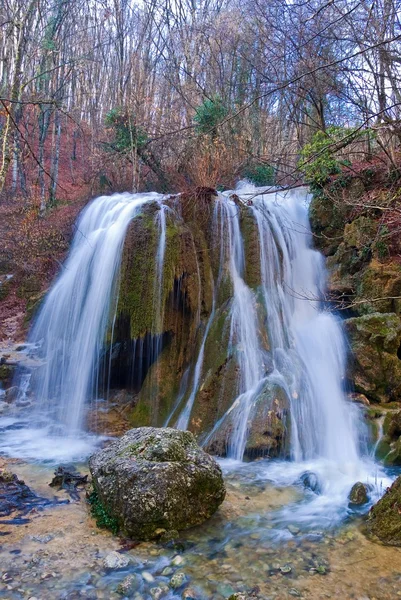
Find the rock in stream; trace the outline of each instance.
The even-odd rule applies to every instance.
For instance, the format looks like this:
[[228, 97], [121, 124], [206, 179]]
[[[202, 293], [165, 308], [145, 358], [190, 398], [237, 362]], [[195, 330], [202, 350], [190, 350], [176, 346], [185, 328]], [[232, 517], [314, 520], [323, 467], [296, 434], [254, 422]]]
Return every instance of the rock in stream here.
[[220, 467], [215, 460], [198, 446], [191, 432], [165, 428], [144, 427], [128, 431], [124, 436], [90, 458], [89, 465], [93, 480], [94, 489], [105, 512], [116, 521], [121, 532], [132, 538], [146, 540], [158, 537], [171, 530], [183, 530], [201, 523], [210, 517], [224, 500], [226, 492]]

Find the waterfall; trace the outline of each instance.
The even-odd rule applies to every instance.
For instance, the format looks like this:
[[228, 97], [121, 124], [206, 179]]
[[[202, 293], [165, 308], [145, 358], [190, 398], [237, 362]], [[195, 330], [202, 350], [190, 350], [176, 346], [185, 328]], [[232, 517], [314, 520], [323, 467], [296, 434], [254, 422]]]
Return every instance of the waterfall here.
[[[284, 470], [271, 464], [269, 476], [292, 483], [296, 473], [311, 468], [325, 480], [329, 495], [331, 481], [344, 474], [343, 493], [354, 480], [372, 478], [372, 469], [362, 455], [363, 424], [357, 408], [347, 401], [344, 388], [346, 345], [339, 319], [328, 310], [324, 298], [326, 275], [323, 257], [313, 247], [308, 217], [308, 195], [305, 189], [264, 194], [252, 187], [242, 187], [236, 191], [244, 200], [248, 217], [253, 221], [258, 252], [252, 255], [258, 269], [258, 282], [251, 286], [246, 277], [250, 259], [247, 253], [242, 220], [245, 209], [227, 192], [214, 199], [209, 221], [208, 244], [217, 264], [206, 268], [198, 257], [194, 234], [187, 237], [185, 248], [193, 254], [192, 268], [194, 307], [191, 317], [196, 336], [187, 361], [183, 363], [176, 394], [159, 424], [169, 424], [184, 429], [192, 427], [192, 417], [208, 373], [206, 369], [208, 344], [215, 321], [223, 314], [219, 290], [229, 282], [224, 302], [228, 335], [226, 357], [235, 363], [236, 384], [225, 393], [225, 410], [202, 435], [206, 444], [224, 428], [227, 433], [227, 455], [236, 461], [242, 461], [258, 405], [267, 389], [280, 388], [288, 401], [287, 425], [293, 466]], [[162, 351], [162, 338], [168, 331], [165, 290], [175, 290], [181, 285], [182, 267], [165, 269], [171, 236], [170, 225], [191, 228], [173, 201], [157, 194], [119, 194], [95, 199], [83, 212], [78, 221], [70, 252], [57, 279], [48, 294], [29, 336], [29, 342], [39, 350], [41, 365], [23, 380], [24, 398], [28, 392], [24, 383], [28, 381], [35, 408], [30, 418], [31, 424], [46, 416], [53, 424], [51, 432], [57, 432], [57, 440], [68, 439], [83, 432], [88, 401], [97, 397], [100, 362], [110, 378], [123, 246], [130, 221], [141, 216], [146, 204], [154, 203], [151, 213], [157, 238], [153, 258], [153, 323], [146, 335], [131, 340], [132, 365], [142, 372], [134, 374], [137, 381], [143, 381], [142, 369], [148, 369]], [[212, 299], [207, 310], [202, 305], [201, 287], [205, 284], [208, 276]], [[32, 452], [38, 453], [39, 442], [50, 432], [38, 424]], [[151, 392], [156, 395], [161, 384], [159, 371], [149, 369], [148, 378], [154, 377]], [[27, 444], [27, 433], [13, 434], [13, 439]], [[159, 403], [156, 398], [151, 419], [158, 417]], [[68, 456], [68, 440], [62, 452]], [[106, 349], [111, 355], [104, 361]]]
[[42, 416], [45, 412], [64, 427], [64, 434], [74, 434], [83, 428], [86, 402], [93, 392], [97, 382], [99, 360], [104, 344], [107, 329], [116, 304], [116, 289], [123, 244], [129, 222], [139, 214], [144, 203], [161, 199], [158, 194], [136, 195], [125, 193], [97, 199], [88, 206], [79, 219], [69, 255], [57, 280], [46, 297], [37, 320], [29, 336], [29, 341], [40, 349], [40, 356], [43, 366], [35, 372], [31, 382], [31, 390], [36, 402], [36, 412]]

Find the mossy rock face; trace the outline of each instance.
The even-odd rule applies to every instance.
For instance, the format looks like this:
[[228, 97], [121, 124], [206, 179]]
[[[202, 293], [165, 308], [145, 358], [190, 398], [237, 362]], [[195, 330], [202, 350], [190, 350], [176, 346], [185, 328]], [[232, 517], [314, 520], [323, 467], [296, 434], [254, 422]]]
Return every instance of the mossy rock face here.
[[260, 249], [259, 230], [252, 209], [248, 207], [241, 207], [241, 219], [240, 223], [242, 235], [244, 240], [245, 268], [244, 279], [248, 286], [252, 288], [255, 288], [261, 285], [261, 272]]
[[314, 241], [316, 246], [327, 256], [334, 254], [343, 239], [344, 227], [349, 209], [348, 207], [335, 202], [323, 194], [315, 195], [310, 204], [309, 214], [312, 231], [315, 235]]
[[377, 231], [377, 223], [371, 218], [363, 215], [346, 224], [344, 228], [344, 242], [346, 246], [355, 248], [359, 251], [363, 251], [364, 248], [369, 248]]
[[401, 340], [401, 319], [395, 314], [374, 313], [369, 315], [347, 319], [345, 323], [345, 329], [348, 334], [354, 360], [350, 362], [350, 377], [353, 379], [356, 391], [366, 395], [370, 399], [378, 402], [401, 401], [401, 361], [398, 356]]
[[401, 410], [394, 412], [390, 411], [386, 414], [383, 425], [383, 433], [391, 439], [397, 439], [401, 434]]
[[29, 300], [31, 297], [35, 296], [40, 292], [42, 287], [42, 283], [38, 277], [32, 275], [24, 278], [17, 290], [17, 296], [21, 298]]
[[89, 465], [93, 480], [93, 485], [99, 501], [111, 519], [117, 523], [120, 530], [123, 534], [138, 540], [149, 540], [158, 536], [161, 531], [182, 530], [201, 524], [215, 512], [223, 501], [226, 493], [221, 470], [216, 461], [199, 447], [191, 433], [168, 428], [144, 428], [129, 430], [124, 436], [90, 458]]
[[[399, 315], [401, 314], [401, 299], [397, 299], [401, 294], [401, 269], [399, 265], [391, 262], [383, 264], [375, 259], [373, 259], [360, 275], [355, 279], [356, 287], [356, 293], [355, 300], [364, 302], [359, 305], [358, 311], [363, 314], [376, 312], [389, 313], [393, 312]], [[376, 301], [379, 298], [385, 298], [382, 300]]]
[[386, 545], [395, 546], [401, 546], [401, 477], [398, 477], [391, 487], [387, 490], [385, 494], [372, 508], [369, 514], [366, 524], [366, 533], [376, 541], [379, 541]]
[[0, 381], [3, 385], [3, 386], [7, 388], [11, 384], [13, 377], [15, 369], [15, 367], [10, 365], [5, 364], [1, 364], [3, 365], [0, 365]]

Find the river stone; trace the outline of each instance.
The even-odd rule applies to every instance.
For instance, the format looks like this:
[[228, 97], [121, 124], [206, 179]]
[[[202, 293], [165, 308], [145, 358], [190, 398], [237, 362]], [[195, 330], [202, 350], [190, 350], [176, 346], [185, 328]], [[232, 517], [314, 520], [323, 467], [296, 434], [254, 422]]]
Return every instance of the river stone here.
[[167, 428], [144, 427], [130, 430], [121, 438], [89, 458], [89, 465], [93, 480], [93, 486], [104, 509], [110, 517], [116, 520], [121, 531], [127, 536], [137, 539], [149, 540], [157, 537], [157, 529], [182, 530], [202, 523], [214, 513], [223, 501], [226, 493], [220, 467], [215, 460], [198, 446], [191, 432]]
[[366, 523], [365, 532], [376, 541], [381, 541], [384, 545], [401, 546], [401, 475], [395, 481], [391, 487], [387, 489], [384, 495], [372, 508], [370, 512]]
[[115, 551], [110, 552], [105, 558], [103, 562], [105, 568], [111, 570], [116, 570], [123, 569], [128, 566], [130, 562], [130, 558]]
[[349, 496], [349, 500], [350, 504], [355, 505], [362, 505], [367, 503], [368, 501], [367, 489], [365, 485], [361, 482], [356, 482], [351, 489]]

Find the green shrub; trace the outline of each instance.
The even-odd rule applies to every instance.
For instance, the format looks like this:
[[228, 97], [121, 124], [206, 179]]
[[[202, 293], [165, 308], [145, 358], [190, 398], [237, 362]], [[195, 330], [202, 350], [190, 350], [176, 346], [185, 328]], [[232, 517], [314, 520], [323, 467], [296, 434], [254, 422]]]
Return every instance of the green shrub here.
[[336, 126], [331, 126], [325, 132], [321, 131], [317, 131], [313, 136], [311, 142], [305, 145], [301, 151], [298, 167], [304, 175], [305, 181], [310, 186], [313, 191], [317, 190], [323, 187], [332, 175], [339, 174], [342, 167], [350, 162], [336, 157], [336, 144], [348, 136], [347, 143], [354, 141], [358, 134], [354, 130]]
[[261, 187], [274, 185], [275, 179], [275, 173], [274, 169], [271, 165], [267, 164], [259, 163], [254, 163], [246, 166], [242, 171], [241, 176], [247, 179], [257, 186]]
[[196, 132], [203, 135], [208, 134], [212, 136], [212, 137], [217, 135], [217, 126], [228, 116], [228, 110], [223, 103], [222, 99], [218, 96], [214, 96], [213, 98], [205, 100], [197, 107], [194, 118]]
[[113, 140], [108, 144], [106, 144], [107, 149], [112, 151], [123, 152], [132, 150], [132, 148], [139, 148], [145, 145], [148, 138], [146, 132], [142, 129], [134, 125], [135, 121], [134, 115], [120, 108], [114, 108], [107, 113], [105, 120], [106, 126], [112, 130], [113, 134]]

